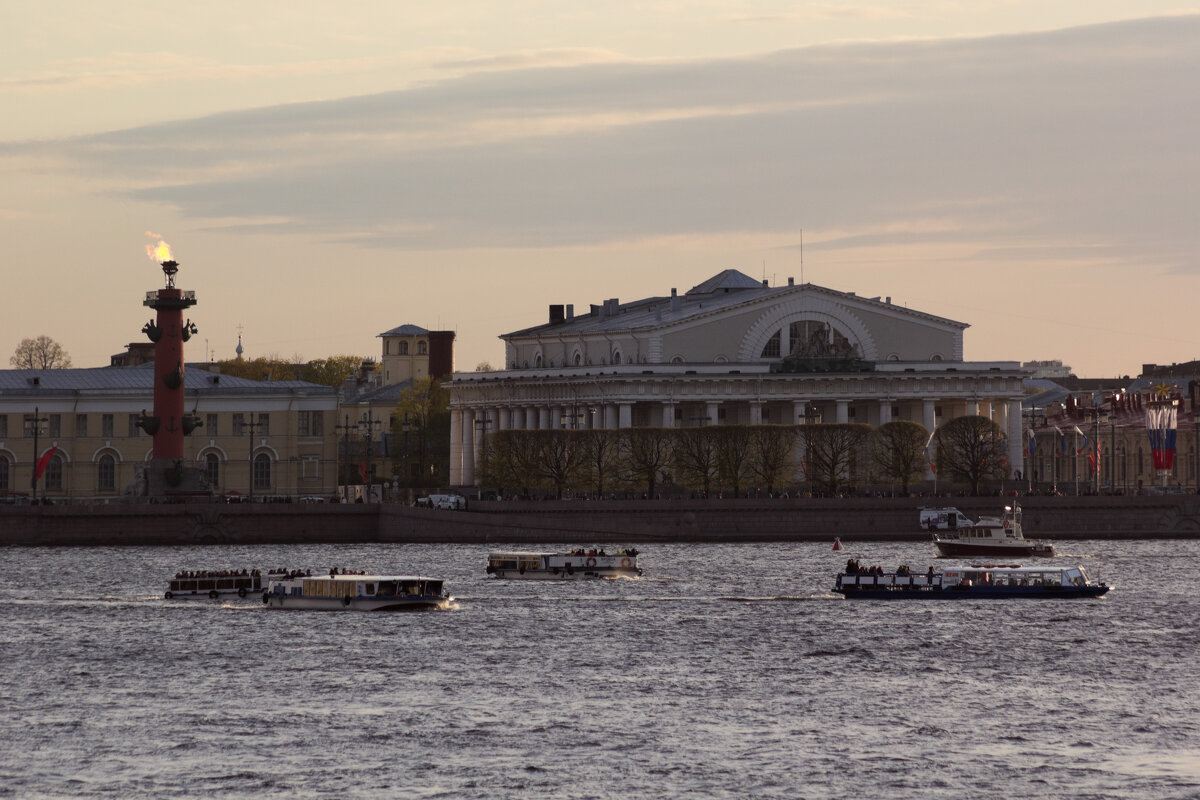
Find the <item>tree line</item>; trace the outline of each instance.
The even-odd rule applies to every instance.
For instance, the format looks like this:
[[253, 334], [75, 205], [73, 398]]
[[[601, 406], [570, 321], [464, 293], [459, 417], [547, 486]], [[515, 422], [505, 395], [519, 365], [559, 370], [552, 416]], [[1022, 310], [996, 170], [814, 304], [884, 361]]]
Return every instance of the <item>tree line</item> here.
[[986, 417], [960, 417], [941, 427], [932, 438], [925, 427], [912, 421], [893, 421], [876, 428], [864, 424], [844, 423], [803, 425], [725, 425], [677, 428], [507, 430], [486, 434], [480, 444], [478, 477], [484, 485], [522, 494], [547, 493], [559, 498], [569, 492], [582, 492], [601, 497], [615, 491], [637, 491], [653, 497], [667, 484], [705, 496], [718, 492], [740, 496], [758, 489], [771, 493], [792, 487], [807, 486], [817, 493], [832, 494], [866, 485], [890, 485], [906, 495], [912, 485], [924, 481], [927, 468], [933, 467], [941, 478], [968, 486], [973, 494], [987, 481], [1008, 477], [1007, 440], [1001, 428]]

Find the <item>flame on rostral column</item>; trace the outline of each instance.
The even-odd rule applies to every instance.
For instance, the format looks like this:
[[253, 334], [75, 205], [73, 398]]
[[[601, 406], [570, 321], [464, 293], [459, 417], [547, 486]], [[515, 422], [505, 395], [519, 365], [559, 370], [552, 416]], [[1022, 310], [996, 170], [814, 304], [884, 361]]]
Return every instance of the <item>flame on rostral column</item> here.
[[173, 260], [170, 246], [157, 234], [148, 230], [144, 232], [147, 236], [157, 240], [157, 244], [145, 244], [147, 256], [153, 261], [160, 263]]

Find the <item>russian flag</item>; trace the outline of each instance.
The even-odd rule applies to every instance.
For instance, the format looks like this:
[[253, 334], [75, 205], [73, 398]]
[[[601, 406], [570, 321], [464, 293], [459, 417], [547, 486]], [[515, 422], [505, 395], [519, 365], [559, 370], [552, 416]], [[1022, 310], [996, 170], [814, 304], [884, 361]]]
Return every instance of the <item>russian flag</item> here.
[[1078, 426], [1074, 426], [1074, 430], [1077, 435], [1082, 438], [1082, 445], [1077, 448], [1077, 454], [1081, 454], [1088, 449], [1088, 438]]

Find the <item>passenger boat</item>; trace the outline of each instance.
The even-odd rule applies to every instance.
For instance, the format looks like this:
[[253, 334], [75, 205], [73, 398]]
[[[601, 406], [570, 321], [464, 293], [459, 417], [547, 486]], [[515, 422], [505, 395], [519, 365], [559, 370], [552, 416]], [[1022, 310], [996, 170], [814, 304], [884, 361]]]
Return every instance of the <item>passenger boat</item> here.
[[1033, 567], [988, 564], [947, 568], [937, 571], [931, 567], [926, 574], [911, 573], [903, 569], [890, 573], [863, 571], [838, 574], [834, 591], [849, 599], [981, 599], [1004, 598], [1064, 598], [1097, 597], [1104, 595], [1110, 588], [1106, 583], [1092, 583], [1082, 565]]
[[169, 583], [164, 595], [164, 599], [218, 599], [245, 598], [252, 595], [256, 597], [261, 594], [275, 573], [269, 573], [265, 576], [258, 570], [243, 570], [191, 571], [180, 571]]
[[567, 553], [539, 552], [492, 552], [488, 558], [487, 573], [501, 579], [552, 580], [569, 580], [591, 578], [634, 578], [643, 574], [638, 565], [638, 551], [632, 547], [608, 553], [603, 549], [577, 549]]
[[1021, 508], [1017, 505], [1006, 506], [1002, 517], [984, 516], [968, 527], [956, 527], [944, 532], [934, 533], [933, 539], [940, 557], [965, 558], [994, 557], [1005, 559], [1054, 556], [1054, 548], [1048, 543], [1025, 539], [1023, 535]]
[[270, 581], [262, 601], [269, 608], [317, 610], [399, 611], [448, 608], [452, 600], [442, 580], [419, 576], [385, 575], [332, 572], [322, 576], [300, 575]]

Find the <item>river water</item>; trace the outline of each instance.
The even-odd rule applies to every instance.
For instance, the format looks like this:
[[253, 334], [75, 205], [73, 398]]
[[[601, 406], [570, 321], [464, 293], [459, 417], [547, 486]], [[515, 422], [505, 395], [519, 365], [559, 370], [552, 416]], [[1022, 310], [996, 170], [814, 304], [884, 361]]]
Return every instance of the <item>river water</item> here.
[[[1099, 600], [910, 602], [847, 601], [829, 593], [834, 574], [851, 555], [866, 564], [925, 566], [934, 563], [927, 543], [857, 543], [838, 553], [827, 544], [646, 546], [641, 580], [553, 583], [490, 580], [483, 545], [409, 545], [10, 549], [0, 550], [0, 798], [265, 798], [809, 798], [886, 797], [1193, 798], [1200, 796], [1200, 685], [1197, 662], [1200, 599], [1191, 569], [1200, 558], [1200, 542], [1084, 542], [1059, 547], [1115, 589]], [[415, 572], [445, 578], [458, 600], [453, 610], [406, 614], [265, 610], [260, 603], [162, 600], [167, 578], [178, 570], [277, 566]]]

